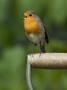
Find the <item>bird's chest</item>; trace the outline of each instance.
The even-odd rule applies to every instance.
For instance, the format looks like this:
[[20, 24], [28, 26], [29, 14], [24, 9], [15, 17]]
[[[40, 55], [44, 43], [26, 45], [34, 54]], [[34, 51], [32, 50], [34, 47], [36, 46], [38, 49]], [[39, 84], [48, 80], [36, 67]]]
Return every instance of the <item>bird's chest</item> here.
[[29, 23], [31, 22], [26, 22], [25, 25], [25, 32], [30, 33], [39, 33], [40, 32], [40, 28], [37, 22], [34, 21], [34, 22]]

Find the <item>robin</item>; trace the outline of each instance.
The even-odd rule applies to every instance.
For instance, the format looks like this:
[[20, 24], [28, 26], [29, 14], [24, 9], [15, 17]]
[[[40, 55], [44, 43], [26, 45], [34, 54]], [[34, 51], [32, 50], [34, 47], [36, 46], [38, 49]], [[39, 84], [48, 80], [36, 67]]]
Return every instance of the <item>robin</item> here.
[[47, 52], [45, 50], [45, 45], [44, 47], [45, 43], [48, 43], [49, 42], [48, 37], [47, 30], [45, 26], [38, 15], [33, 11], [29, 10], [25, 12], [24, 13], [24, 24], [25, 34], [28, 39], [36, 45], [39, 45], [40, 47], [40, 51], [43, 53]]

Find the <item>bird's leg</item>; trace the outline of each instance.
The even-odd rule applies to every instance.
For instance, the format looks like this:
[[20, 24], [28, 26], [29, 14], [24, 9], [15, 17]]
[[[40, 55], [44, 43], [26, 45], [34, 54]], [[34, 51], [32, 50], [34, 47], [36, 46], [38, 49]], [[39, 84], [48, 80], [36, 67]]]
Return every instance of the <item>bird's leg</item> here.
[[[34, 48], [32, 46], [32, 51], [31, 56], [33, 57]], [[35, 43], [34, 45], [36, 46], [38, 44]], [[33, 43], [32, 42], [32, 44], [33, 44]]]
[[[40, 51], [39, 58], [41, 56], [42, 52], [40, 48], [39, 47]], [[41, 42], [40, 40], [39, 45], [41, 48]]]
[[33, 52], [34, 50], [32, 45], [32, 48], [31, 57], [33, 57]]
[[44, 42], [41, 42], [39, 43], [40, 47], [40, 57], [42, 53], [45, 53], [45, 49]]

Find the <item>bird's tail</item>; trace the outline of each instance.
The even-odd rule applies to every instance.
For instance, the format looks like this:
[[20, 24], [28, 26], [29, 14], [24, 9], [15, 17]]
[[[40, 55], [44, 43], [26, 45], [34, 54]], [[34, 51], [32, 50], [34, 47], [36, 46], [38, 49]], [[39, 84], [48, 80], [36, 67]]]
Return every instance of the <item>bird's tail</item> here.
[[40, 45], [40, 51], [43, 53], [47, 52], [45, 50], [45, 46], [44, 45]]

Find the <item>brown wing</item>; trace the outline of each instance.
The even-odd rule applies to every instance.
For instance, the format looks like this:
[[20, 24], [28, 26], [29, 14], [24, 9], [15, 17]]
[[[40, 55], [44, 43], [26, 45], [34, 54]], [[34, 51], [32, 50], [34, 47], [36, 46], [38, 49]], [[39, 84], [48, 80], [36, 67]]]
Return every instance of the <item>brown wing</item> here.
[[[36, 17], [36, 18], [39, 24], [41, 28], [41, 31], [42, 29], [45, 35], [45, 39], [46, 43], [49, 43], [48, 35], [46, 26], [43, 24], [41, 19], [37, 16]], [[40, 22], [41, 23], [39, 23], [39, 22]], [[43, 27], [45, 28], [42, 28]]]

